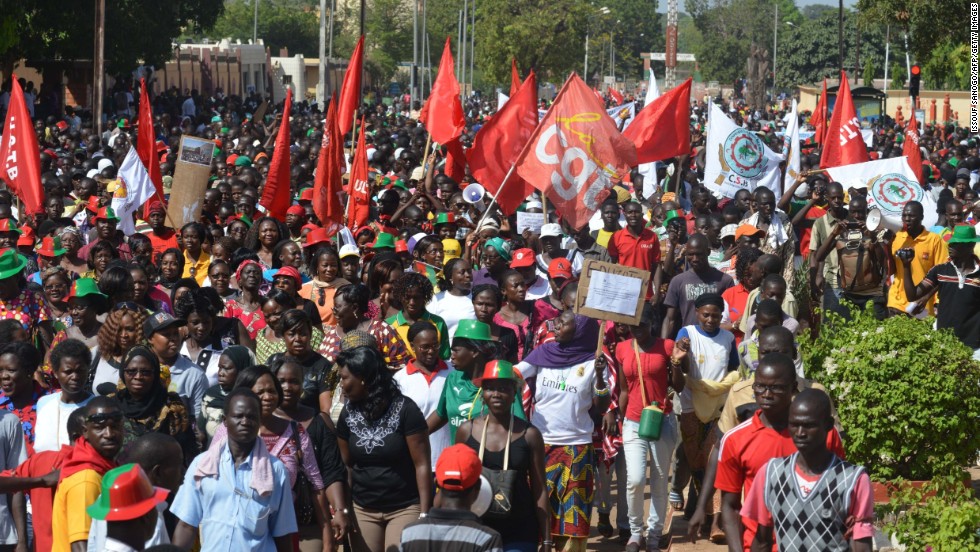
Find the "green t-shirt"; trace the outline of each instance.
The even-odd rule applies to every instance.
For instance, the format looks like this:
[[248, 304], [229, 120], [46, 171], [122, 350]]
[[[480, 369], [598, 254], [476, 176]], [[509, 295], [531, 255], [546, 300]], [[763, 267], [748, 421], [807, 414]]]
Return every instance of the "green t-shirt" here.
[[[450, 443], [454, 445], [457, 428], [466, 421], [480, 416], [486, 413], [482, 399], [480, 388], [473, 383], [469, 376], [458, 370], [452, 370], [448, 375], [436, 411], [441, 418], [448, 420], [450, 431]], [[522, 420], [526, 419], [522, 406], [520, 392], [517, 393], [512, 408], [512, 414]]]

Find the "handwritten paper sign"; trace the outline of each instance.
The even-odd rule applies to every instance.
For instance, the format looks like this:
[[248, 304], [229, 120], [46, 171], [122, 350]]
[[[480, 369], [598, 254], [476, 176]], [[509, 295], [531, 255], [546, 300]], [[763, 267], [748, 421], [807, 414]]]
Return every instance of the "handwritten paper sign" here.
[[601, 320], [609, 320], [619, 323], [634, 325], [639, 323], [650, 277], [649, 271], [589, 259], [584, 264], [574, 307], [575, 313]]
[[525, 229], [529, 229], [532, 233], [539, 234], [540, 230], [544, 223], [544, 213], [538, 213], [520, 212], [516, 212], [517, 231], [520, 235]]

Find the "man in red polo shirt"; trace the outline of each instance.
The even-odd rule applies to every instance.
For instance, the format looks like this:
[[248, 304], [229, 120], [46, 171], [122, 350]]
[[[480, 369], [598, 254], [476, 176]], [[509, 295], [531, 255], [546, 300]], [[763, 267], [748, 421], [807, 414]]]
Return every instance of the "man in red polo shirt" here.
[[631, 201], [624, 205], [624, 214], [626, 221], [626, 227], [615, 232], [608, 242], [608, 252], [613, 261], [618, 264], [649, 271], [653, 273], [647, 293], [647, 300], [652, 303], [657, 303], [655, 294], [659, 289], [663, 276], [660, 264], [661, 258], [659, 240], [654, 231], [645, 227], [646, 222], [643, 217], [643, 209], [640, 203]]
[[[729, 550], [742, 549], [749, 552], [758, 526], [755, 522], [740, 515], [743, 492], [751, 488], [756, 475], [770, 459], [787, 456], [797, 451], [787, 426], [789, 410], [797, 383], [794, 361], [782, 353], [770, 353], [760, 360], [755, 376], [753, 389], [759, 409], [752, 418], [735, 427], [724, 435], [719, 445], [719, 459], [714, 487], [722, 491], [722, 524]], [[838, 432], [835, 428], [827, 435], [827, 447], [839, 457], [844, 458], [843, 446]]]

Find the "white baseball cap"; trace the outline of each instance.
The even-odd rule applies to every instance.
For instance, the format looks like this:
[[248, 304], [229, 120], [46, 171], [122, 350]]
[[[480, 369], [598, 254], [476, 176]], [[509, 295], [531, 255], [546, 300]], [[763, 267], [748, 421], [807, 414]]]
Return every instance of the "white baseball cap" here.
[[737, 229], [738, 225], [734, 224], [730, 224], [723, 227], [720, 232], [720, 238], [730, 237], [734, 237]]
[[560, 237], [562, 233], [560, 225], [556, 223], [548, 223], [541, 226], [540, 235], [541, 238], [548, 237]]
[[343, 259], [344, 258], [350, 256], [360, 257], [360, 252], [357, 246], [352, 244], [345, 244], [340, 248], [339, 253], [339, 258]]

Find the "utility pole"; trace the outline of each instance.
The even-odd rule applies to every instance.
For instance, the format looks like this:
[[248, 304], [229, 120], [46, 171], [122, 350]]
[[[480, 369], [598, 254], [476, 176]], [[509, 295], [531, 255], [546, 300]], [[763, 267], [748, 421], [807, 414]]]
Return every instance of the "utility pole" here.
[[253, 0], [253, 36], [252, 43], [257, 45], [257, 24], [258, 16], [259, 0]]
[[336, 9], [336, 0], [331, 0], [331, 5], [328, 24], [328, 47], [326, 63], [327, 71], [327, 81], [329, 85], [329, 90], [331, 97], [334, 90], [332, 68], [333, 47], [334, 25], [334, 13]]
[[475, 28], [476, 0], [473, 0], [473, 5], [471, 13], [470, 43], [469, 56], [469, 64], [470, 92], [472, 94], [474, 87], [474, 74], [475, 42]]
[[468, 11], [469, 5], [469, 0], [463, 0], [464, 4], [463, 11], [463, 33], [459, 48], [462, 60], [461, 63], [461, 69], [459, 77], [459, 82], [462, 83], [462, 95], [465, 99], [465, 90], [467, 61], [466, 60], [467, 51], [466, 47], [467, 43], [467, 36], [469, 21]]
[[321, 110], [326, 111], [325, 100], [327, 96], [326, 83], [326, 78], [327, 72], [326, 65], [328, 61], [326, 58], [326, 40], [327, 29], [326, 12], [327, 0], [320, 0], [319, 5], [320, 9], [319, 26], [319, 48], [318, 53], [319, 57], [318, 70], [318, 82], [316, 94], [316, 101]]
[[413, 0], [413, 59], [410, 76], [410, 95], [413, 102], [417, 99], [416, 82], [416, 76], [418, 64], [418, 29], [419, 5], [418, 0]]
[[93, 63], [93, 90], [94, 94], [93, 103], [96, 135], [101, 137], [102, 129], [103, 101], [105, 94], [104, 65], [105, 12], [105, 0], [95, 0], [95, 37]]
[[774, 4], [775, 11], [774, 12], [774, 40], [772, 57], [773, 73], [773, 85], [772, 100], [774, 101], [776, 97], [777, 54], [778, 22], [778, 4]]
[[843, 29], [844, 9], [843, 0], [839, 0], [838, 29], [838, 72], [839, 76], [843, 72], [844, 58]]

